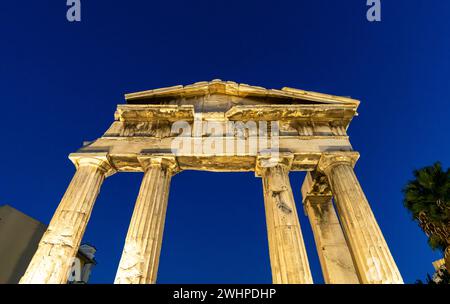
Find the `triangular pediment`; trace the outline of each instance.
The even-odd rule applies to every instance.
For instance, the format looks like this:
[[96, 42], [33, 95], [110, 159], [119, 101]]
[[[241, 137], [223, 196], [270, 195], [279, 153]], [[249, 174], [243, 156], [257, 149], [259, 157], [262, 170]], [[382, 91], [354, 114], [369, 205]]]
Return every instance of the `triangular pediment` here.
[[128, 104], [138, 104], [153, 103], [159, 100], [177, 99], [184, 98], [192, 98], [200, 96], [223, 95], [239, 97], [244, 99], [249, 98], [256, 100], [261, 100], [261, 104], [269, 102], [275, 104], [281, 103], [286, 104], [326, 104], [349, 105], [358, 107], [360, 101], [352, 98], [320, 93], [285, 87], [281, 89], [268, 89], [258, 86], [253, 86], [246, 84], [241, 84], [231, 81], [213, 80], [211, 81], [197, 82], [190, 85], [180, 85], [126, 94], [125, 98]]

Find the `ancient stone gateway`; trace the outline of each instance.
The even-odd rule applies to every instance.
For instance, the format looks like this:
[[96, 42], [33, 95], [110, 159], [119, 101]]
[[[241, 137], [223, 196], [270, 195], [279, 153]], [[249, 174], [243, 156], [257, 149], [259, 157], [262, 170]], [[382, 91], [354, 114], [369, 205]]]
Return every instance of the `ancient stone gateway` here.
[[353, 169], [359, 154], [353, 150], [346, 131], [358, 108], [359, 100], [288, 88], [273, 90], [231, 82], [215, 80], [186, 85], [126, 94], [127, 105], [118, 105], [114, 122], [102, 137], [86, 145], [69, 156], [77, 170], [24, 276], [20, 283], [66, 283], [71, 261], [79, 247], [95, 201], [105, 178], [117, 172], [145, 172], [133, 213], [116, 277], [115, 283], [156, 283], [171, 176], [186, 170], [199, 170], [229, 172], [252, 171], [262, 179], [272, 277], [274, 283], [313, 283], [300, 225], [289, 179], [289, 171], [308, 171], [302, 187], [304, 209], [310, 221], [326, 283], [402, 283], [402, 279]]

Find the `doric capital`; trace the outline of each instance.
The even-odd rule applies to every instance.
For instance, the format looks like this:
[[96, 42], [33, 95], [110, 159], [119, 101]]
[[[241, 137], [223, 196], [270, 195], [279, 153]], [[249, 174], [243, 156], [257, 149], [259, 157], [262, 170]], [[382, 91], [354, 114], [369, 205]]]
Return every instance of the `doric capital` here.
[[166, 169], [170, 171], [174, 174], [180, 171], [178, 164], [178, 163], [175, 156], [171, 154], [142, 154], [138, 156], [138, 159], [145, 173], [150, 167], [158, 167]]
[[303, 203], [307, 203], [308, 198], [314, 197], [313, 203], [324, 203], [328, 202], [332, 197], [332, 192], [327, 179], [325, 175], [317, 171], [312, 172], [307, 172], [306, 176], [301, 188]]
[[282, 166], [287, 168], [289, 171], [292, 165], [294, 157], [292, 153], [280, 153], [280, 154], [273, 156], [275, 155], [261, 155], [257, 156], [255, 170], [255, 175], [259, 177], [260, 176], [261, 176], [264, 170], [278, 166]]
[[108, 153], [104, 152], [100, 153], [73, 153], [69, 155], [69, 158], [73, 163], [77, 169], [84, 166], [93, 166], [99, 168], [105, 175], [106, 178], [112, 175], [117, 171], [111, 162]]
[[353, 168], [359, 158], [359, 153], [354, 151], [349, 151], [347, 152], [326, 152], [322, 154], [317, 167], [318, 171], [326, 173], [330, 169], [337, 165], [344, 164], [352, 166]]

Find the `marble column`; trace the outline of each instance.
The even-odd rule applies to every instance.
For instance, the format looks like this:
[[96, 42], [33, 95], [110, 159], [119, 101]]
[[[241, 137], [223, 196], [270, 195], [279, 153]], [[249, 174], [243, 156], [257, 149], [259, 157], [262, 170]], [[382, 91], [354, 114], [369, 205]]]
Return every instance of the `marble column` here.
[[332, 202], [332, 194], [325, 176], [316, 172], [308, 172], [302, 187], [303, 202], [305, 211], [309, 219], [312, 229], [320, 262], [325, 283], [328, 284], [359, 284], [359, 282], [350, 252]]
[[389, 284], [398, 283], [403, 283], [401, 275], [398, 269], [363, 191], [354, 172], [353, 167], [359, 156], [358, 152], [340, 152], [338, 153], [324, 153], [321, 158], [318, 165], [318, 169], [326, 175], [330, 184], [335, 200], [338, 213], [341, 220], [342, 227], [353, 258], [357, 273], [362, 284], [376, 284], [385, 283]]
[[77, 253], [95, 202], [101, 186], [105, 178], [115, 172], [110, 163], [106, 153], [90, 154], [86, 154], [76, 153], [69, 156], [76, 166], [77, 170], [60, 203], [48, 227], [40, 242], [37, 250], [28, 267], [26, 272], [19, 282], [22, 284], [66, 284], [73, 261]]
[[293, 158], [284, 158], [275, 164], [270, 164], [264, 163], [264, 159], [258, 159], [257, 174], [262, 177], [264, 193], [264, 197], [266, 217], [272, 278], [274, 284], [312, 284], [313, 282], [303, 238], [293, 195], [289, 179], [290, 164]]
[[139, 160], [145, 172], [130, 224], [121, 258], [115, 280], [115, 284], [153, 284], [156, 282], [166, 213], [171, 179], [177, 168], [177, 163], [174, 157], [170, 156], [152, 156], [140, 156]]

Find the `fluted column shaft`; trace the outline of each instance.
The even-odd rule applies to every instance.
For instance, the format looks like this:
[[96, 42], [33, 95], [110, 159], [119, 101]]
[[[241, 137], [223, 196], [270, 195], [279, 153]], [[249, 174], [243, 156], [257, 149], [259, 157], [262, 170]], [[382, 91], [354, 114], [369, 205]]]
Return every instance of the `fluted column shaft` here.
[[49, 225], [40, 242], [37, 250], [20, 282], [22, 284], [66, 284], [73, 261], [77, 253], [95, 202], [101, 186], [106, 176], [112, 173], [113, 171], [105, 155], [71, 155], [71, 158], [78, 168], [59, 205]]
[[302, 186], [302, 192], [304, 208], [310, 222], [314, 237], [317, 251], [319, 257], [325, 284], [359, 284], [359, 282], [350, 252], [335, 210], [332, 201], [332, 193], [327, 180], [325, 176], [316, 172], [308, 172]]
[[342, 226], [353, 258], [360, 281], [365, 284], [394, 283], [403, 283], [402, 278], [372, 211], [364, 193], [353, 170], [353, 164], [355, 160], [345, 154], [341, 155], [327, 154], [323, 155], [319, 164], [319, 169], [325, 173], [328, 178], [335, 200], [336, 205], [341, 221]]
[[312, 284], [313, 282], [303, 238], [297, 212], [293, 195], [289, 179], [289, 167], [282, 162], [272, 167], [261, 168], [261, 174], [263, 183], [266, 218], [269, 246], [270, 259], [273, 283], [276, 284]]
[[149, 156], [139, 158], [145, 172], [130, 224], [121, 258], [115, 280], [115, 284], [152, 284], [156, 283], [166, 213], [171, 179], [176, 169], [176, 163], [174, 158], [166, 158]]
[[314, 198], [308, 198], [305, 207], [312, 229], [325, 283], [330, 284], [359, 284], [359, 282], [355, 269], [351, 255], [346, 242], [339, 222], [331, 200], [325, 201], [315, 201]]

